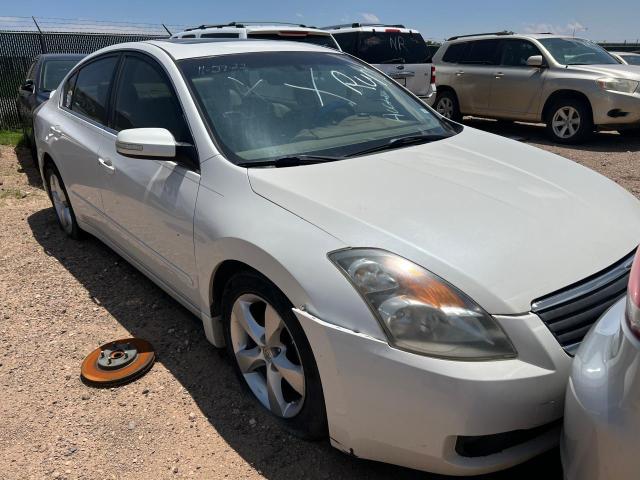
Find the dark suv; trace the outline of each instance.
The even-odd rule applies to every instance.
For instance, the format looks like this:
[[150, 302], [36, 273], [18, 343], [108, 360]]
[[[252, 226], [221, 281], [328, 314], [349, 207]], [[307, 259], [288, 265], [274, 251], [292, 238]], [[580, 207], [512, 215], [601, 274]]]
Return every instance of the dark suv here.
[[62, 79], [85, 55], [79, 54], [44, 54], [35, 58], [27, 73], [25, 81], [19, 86], [17, 101], [17, 107], [20, 120], [25, 137], [33, 150], [35, 143], [33, 137], [33, 110], [49, 98], [51, 91], [55, 90]]

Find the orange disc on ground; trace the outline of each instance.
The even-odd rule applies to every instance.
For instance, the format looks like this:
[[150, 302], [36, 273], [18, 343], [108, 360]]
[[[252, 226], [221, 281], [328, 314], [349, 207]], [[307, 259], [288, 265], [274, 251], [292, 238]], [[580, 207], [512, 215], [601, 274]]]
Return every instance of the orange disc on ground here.
[[128, 338], [110, 342], [101, 346], [89, 354], [82, 363], [81, 370], [81, 377], [88, 383], [97, 386], [112, 386], [125, 383], [144, 375], [151, 367], [155, 360], [155, 352], [151, 344], [144, 340], [136, 338]]

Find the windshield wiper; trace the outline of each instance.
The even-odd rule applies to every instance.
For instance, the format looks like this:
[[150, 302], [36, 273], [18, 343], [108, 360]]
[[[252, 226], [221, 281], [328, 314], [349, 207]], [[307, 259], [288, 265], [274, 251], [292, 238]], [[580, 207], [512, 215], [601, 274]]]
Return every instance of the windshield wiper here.
[[411, 135], [392, 139], [385, 144], [374, 146], [361, 151], [356, 152], [348, 156], [354, 156], [363, 155], [380, 151], [388, 150], [404, 146], [427, 143], [434, 141], [441, 140], [451, 137], [452, 135], [423, 135]]
[[340, 157], [309, 155], [296, 155], [292, 156], [287, 156], [274, 159], [251, 162], [249, 161], [236, 164], [242, 167], [273, 167], [280, 168], [329, 162], [336, 161], [343, 159], [345, 157]]
[[381, 64], [398, 63], [406, 63], [405, 59], [402, 57], [396, 57], [398, 58], [394, 58], [386, 60], [380, 62]]

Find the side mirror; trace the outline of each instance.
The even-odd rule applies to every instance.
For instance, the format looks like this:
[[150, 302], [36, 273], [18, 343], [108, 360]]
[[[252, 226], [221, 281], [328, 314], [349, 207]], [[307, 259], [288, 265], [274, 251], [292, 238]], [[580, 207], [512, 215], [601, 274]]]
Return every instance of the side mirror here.
[[26, 92], [33, 93], [35, 88], [33, 80], [29, 79], [27, 79], [20, 87], [20, 89]]
[[530, 56], [527, 60], [527, 65], [531, 67], [533, 67], [540, 68], [544, 66], [544, 60], [542, 56], [543, 55], [532, 55], [534, 56]]
[[124, 156], [135, 158], [149, 158], [172, 159], [176, 157], [176, 142], [172, 134], [167, 129], [161, 128], [135, 128], [120, 131], [117, 136], [116, 143], [116, 149], [118, 153]]

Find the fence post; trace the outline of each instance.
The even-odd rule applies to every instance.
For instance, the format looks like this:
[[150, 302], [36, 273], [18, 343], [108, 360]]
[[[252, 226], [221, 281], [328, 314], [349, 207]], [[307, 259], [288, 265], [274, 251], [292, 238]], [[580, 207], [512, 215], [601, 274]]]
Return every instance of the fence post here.
[[31, 17], [33, 21], [36, 26], [39, 33], [39, 37], [41, 49], [41, 51], [43, 54], [47, 53], [46, 41], [45, 40], [42, 32], [34, 16]]

